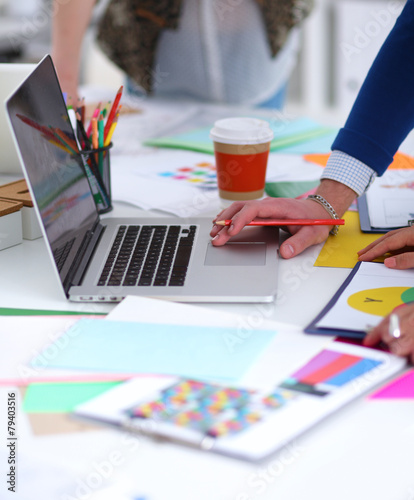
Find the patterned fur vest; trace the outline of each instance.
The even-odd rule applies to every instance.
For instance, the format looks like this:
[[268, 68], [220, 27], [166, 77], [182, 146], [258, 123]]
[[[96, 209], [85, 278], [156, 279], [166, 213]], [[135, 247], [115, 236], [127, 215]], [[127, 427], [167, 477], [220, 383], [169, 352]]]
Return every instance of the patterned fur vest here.
[[[111, 0], [99, 24], [97, 39], [102, 50], [115, 64], [125, 72], [145, 90], [151, 93], [152, 85], [152, 71], [158, 38], [163, 29], [176, 29], [179, 23], [182, 0]], [[309, 13], [313, 6], [313, 0], [255, 0], [259, 4], [263, 17], [271, 52], [274, 57], [283, 46], [292, 27], [300, 23]], [[216, 7], [223, 15], [238, 7], [225, 0], [221, 0]]]

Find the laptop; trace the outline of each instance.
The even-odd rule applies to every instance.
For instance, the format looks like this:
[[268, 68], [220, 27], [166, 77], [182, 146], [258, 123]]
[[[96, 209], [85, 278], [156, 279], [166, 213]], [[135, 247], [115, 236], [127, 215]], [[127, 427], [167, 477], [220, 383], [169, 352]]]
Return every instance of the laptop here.
[[57, 146], [45, 132], [45, 127], [57, 127], [68, 137], [75, 138], [51, 56], [47, 55], [6, 101], [6, 108], [23, 169], [55, 271], [66, 297], [71, 301], [84, 302], [120, 302], [127, 294], [187, 302], [273, 302], [276, 292], [278, 257], [278, 228], [248, 227], [223, 247], [213, 247], [210, 240], [211, 218], [178, 218], [174, 217], [123, 218], [101, 217], [98, 212], [81, 156]]
[[[22, 175], [22, 170], [19, 158], [8, 125], [6, 113], [3, 104], [0, 108], [0, 149], [1, 153], [0, 158], [0, 174], [7, 174], [14, 175], [18, 174]], [[33, 70], [37, 66], [34, 64], [5, 63], [0, 63], [0, 100], [3, 103], [17, 87]]]

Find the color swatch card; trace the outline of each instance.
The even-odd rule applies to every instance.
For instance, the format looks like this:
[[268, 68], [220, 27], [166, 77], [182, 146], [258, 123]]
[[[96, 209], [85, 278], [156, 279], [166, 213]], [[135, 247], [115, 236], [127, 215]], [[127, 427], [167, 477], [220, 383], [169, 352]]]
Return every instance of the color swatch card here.
[[346, 336], [350, 337], [363, 338], [367, 330], [375, 326], [398, 305], [414, 301], [414, 269], [404, 270], [388, 269], [383, 263], [365, 262], [359, 262], [355, 267], [329, 303], [304, 331], [310, 333]]
[[404, 359], [382, 352], [340, 342], [332, 342], [329, 346], [293, 372], [276, 386], [261, 390], [233, 385], [224, 385], [193, 378], [133, 379], [76, 408], [75, 415], [117, 425], [126, 430], [177, 441], [204, 449], [248, 460], [256, 460], [266, 457], [307, 429], [351, 400], [402, 369], [405, 363]]

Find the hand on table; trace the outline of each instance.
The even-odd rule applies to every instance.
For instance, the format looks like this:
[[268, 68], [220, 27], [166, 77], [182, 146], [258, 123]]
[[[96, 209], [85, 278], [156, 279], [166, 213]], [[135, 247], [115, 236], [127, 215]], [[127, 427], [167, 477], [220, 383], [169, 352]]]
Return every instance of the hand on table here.
[[360, 261], [371, 261], [378, 257], [385, 255], [388, 253], [392, 255], [384, 260], [384, 264], [389, 268], [402, 269], [408, 269], [414, 267], [414, 227], [408, 227], [388, 232], [366, 247], [358, 252], [358, 257]]
[[[246, 224], [257, 218], [305, 218], [310, 219], [327, 218], [327, 212], [322, 206], [311, 200], [304, 199], [300, 200], [285, 198], [266, 198], [259, 201], [235, 202], [217, 215], [213, 222], [226, 219], [232, 219], [232, 224], [228, 226], [214, 226], [210, 233], [213, 245], [218, 246], [224, 245], [231, 237], [238, 234]], [[325, 241], [332, 226], [287, 226], [286, 229], [292, 236], [281, 244], [280, 251], [282, 257], [287, 259], [296, 256], [310, 246]]]
[[389, 329], [390, 321], [390, 315], [383, 319], [380, 324], [370, 331], [364, 339], [363, 344], [368, 347], [374, 346], [382, 341], [387, 345], [392, 353], [401, 356], [407, 356], [412, 363], [414, 363], [414, 303], [410, 303], [399, 307], [394, 310], [394, 313], [398, 315], [399, 320], [400, 334], [399, 338], [394, 338], [390, 333]]

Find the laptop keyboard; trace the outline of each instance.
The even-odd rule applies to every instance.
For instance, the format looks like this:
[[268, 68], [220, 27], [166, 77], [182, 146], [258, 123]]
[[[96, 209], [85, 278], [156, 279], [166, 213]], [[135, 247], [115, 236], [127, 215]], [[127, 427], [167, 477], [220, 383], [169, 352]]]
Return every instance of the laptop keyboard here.
[[57, 268], [58, 268], [59, 272], [62, 270], [63, 266], [65, 263], [68, 255], [72, 247], [75, 240], [75, 238], [74, 238], [69, 241], [60, 247], [54, 250], [53, 254]]
[[98, 286], [183, 286], [185, 281], [189, 262], [196, 234], [196, 226], [182, 226], [176, 225], [158, 226], [121, 225], [118, 231], [98, 282]]

